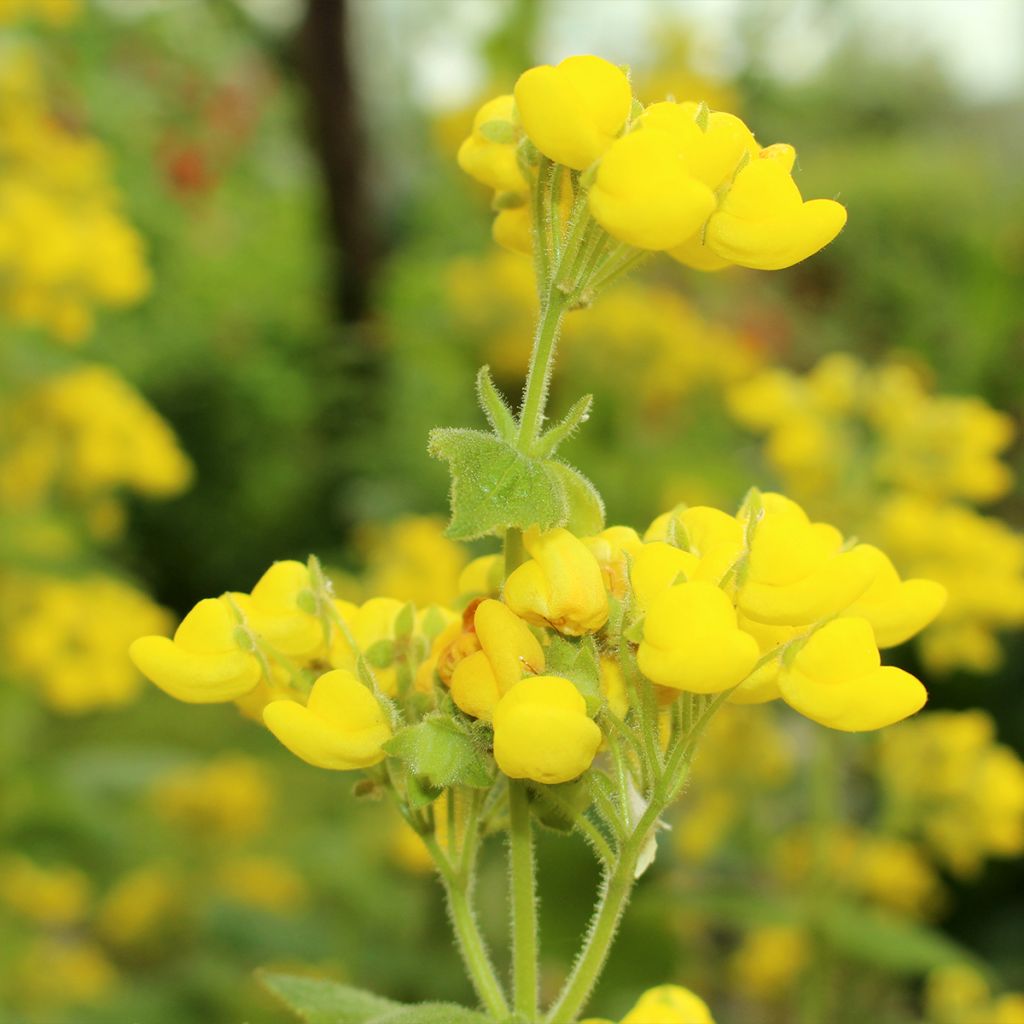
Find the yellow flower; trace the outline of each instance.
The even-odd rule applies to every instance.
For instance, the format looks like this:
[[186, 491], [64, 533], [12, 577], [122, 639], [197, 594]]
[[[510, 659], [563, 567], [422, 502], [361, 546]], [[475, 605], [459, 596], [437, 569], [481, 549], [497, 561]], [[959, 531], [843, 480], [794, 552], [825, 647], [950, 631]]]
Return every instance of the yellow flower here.
[[530, 214], [526, 206], [520, 206], [500, 210], [492, 223], [492, 237], [497, 244], [512, 252], [528, 255], [533, 252], [533, 235]]
[[790, 925], [769, 925], [756, 928], [746, 934], [731, 959], [730, 968], [736, 986], [743, 992], [757, 999], [774, 1000], [789, 993], [809, 960], [810, 950], [806, 933], [800, 928]]
[[862, 545], [847, 551], [842, 550], [843, 538], [835, 528], [823, 523], [811, 523], [801, 507], [780, 494], [763, 494], [764, 515], [754, 528], [746, 574], [738, 595], [739, 608], [750, 619], [772, 625], [806, 625], [842, 611], [865, 592], [873, 581], [879, 565], [873, 553]]
[[846, 614], [866, 619], [872, 627], [878, 648], [893, 647], [903, 643], [922, 630], [938, 616], [947, 601], [947, 590], [940, 584], [928, 579], [901, 580], [897, 571], [887, 556], [877, 548], [865, 545], [865, 549], [872, 552], [878, 563], [875, 580], [860, 598], [847, 608]]
[[608, 603], [600, 567], [595, 557], [585, 544], [565, 529], [556, 528], [543, 533], [531, 528], [524, 536], [525, 549], [533, 557], [512, 572], [506, 580], [503, 595], [508, 606], [525, 620], [537, 625], [547, 625], [566, 635], [577, 636], [600, 629], [608, 618]]
[[263, 713], [265, 725], [291, 752], [311, 765], [334, 770], [350, 770], [369, 767], [384, 759], [383, 744], [391, 737], [391, 729], [380, 705], [371, 692], [349, 671], [336, 670], [323, 674], [314, 685], [306, 707], [288, 699], [269, 703]]
[[714, 585], [704, 582], [688, 582], [674, 585], [652, 602], [644, 621], [643, 639], [637, 653], [639, 668], [652, 681], [663, 686], [695, 693], [715, 693], [734, 686], [750, 673], [759, 657], [757, 640], [738, 628], [736, 611], [724, 592]]
[[540, 152], [555, 162], [577, 170], [584, 170], [605, 152], [625, 124], [632, 106], [632, 94], [627, 76], [621, 69], [596, 56], [582, 55], [567, 58], [555, 67], [545, 65], [533, 68], [522, 74], [515, 85], [514, 97], [521, 124], [526, 134]]
[[736, 518], [716, 508], [705, 506], [693, 506], [665, 513], [654, 520], [644, 535], [645, 541], [667, 541], [671, 535], [678, 546], [693, 557], [693, 567], [688, 572], [689, 579], [718, 583], [742, 554], [744, 539], [742, 525]]
[[310, 590], [311, 584], [307, 566], [297, 560], [277, 561], [264, 573], [247, 598], [238, 601], [249, 625], [275, 649], [291, 657], [308, 658], [324, 645], [323, 627], [317, 616], [299, 607], [299, 595]]
[[690, 990], [677, 985], [662, 985], [646, 991], [631, 1010], [622, 1019], [621, 1024], [714, 1024], [707, 1004]]
[[[728, 698], [730, 702], [736, 704], [751, 704], [767, 702], [781, 697], [777, 679], [782, 665], [778, 656], [754, 669]], [[739, 627], [757, 641], [761, 658], [779, 649], [783, 645], [799, 636], [801, 631], [798, 627], [766, 625], [747, 618], [740, 613], [738, 620]]]
[[634, 601], [641, 611], [648, 611], [655, 600], [678, 582], [688, 581], [697, 568], [698, 560], [692, 553], [662, 541], [654, 541], [643, 545], [633, 560], [630, 570], [630, 579]]
[[248, 854], [229, 858], [219, 865], [216, 878], [221, 891], [228, 899], [243, 905], [281, 914], [286, 914], [302, 908], [309, 898], [308, 888], [302, 876], [285, 861], [266, 855]]
[[789, 267], [813, 255], [835, 238], [846, 222], [846, 210], [840, 203], [825, 199], [804, 201], [791, 175], [796, 153], [791, 146], [780, 144], [766, 148], [738, 172], [732, 186], [708, 221], [703, 244], [717, 256], [738, 265], [756, 269], [773, 270]]
[[136, 667], [156, 685], [175, 698], [190, 703], [213, 703], [230, 701], [242, 696], [255, 688], [261, 677], [260, 663], [252, 653], [239, 646], [236, 619], [226, 597], [202, 600], [193, 608], [178, 627], [172, 639], [155, 636], [141, 637], [130, 645], [129, 654]]
[[675, 248], [692, 236], [708, 218], [715, 206], [715, 199], [711, 189], [692, 174], [684, 155], [669, 133], [645, 128], [627, 135], [615, 141], [604, 155], [589, 194], [590, 210], [596, 221], [613, 237], [641, 249], [659, 251]]
[[896, 667], [882, 666], [870, 623], [861, 618], [842, 618], [830, 622], [815, 632], [793, 657], [784, 661], [779, 677], [779, 686], [784, 700], [798, 712], [825, 726], [842, 731], [869, 731], [893, 724], [919, 711], [928, 698], [924, 687], [914, 676]]
[[644, 545], [634, 529], [623, 526], [614, 526], [606, 529], [596, 536], [583, 538], [583, 542], [590, 550], [599, 564], [606, 589], [609, 593], [620, 599], [624, 596], [628, 587], [628, 559], [636, 557]]
[[48, 927], [65, 928], [76, 924], [86, 917], [91, 896], [91, 885], [88, 877], [77, 868], [65, 865], [41, 866], [25, 857], [11, 854], [0, 860], [0, 901], [10, 910], [27, 919]]
[[476, 180], [499, 192], [522, 192], [528, 188], [528, 183], [519, 167], [514, 141], [496, 142], [486, 137], [481, 129], [490, 122], [503, 122], [511, 126], [514, 114], [514, 103], [512, 95], [505, 94], [484, 103], [474, 117], [472, 131], [459, 148], [457, 159], [460, 168]]
[[[378, 640], [395, 640], [395, 622], [405, 605], [401, 601], [385, 597], [376, 597], [357, 607], [347, 602], [334, 601], [339, 614], [348, 625], [358, 650], [353, 651], [344, 635], [339, 631], [335, 632], [329, 654], [330, 663], [335, 668], [356, 672], [359, 653], [365, 655]], [[374, 667], [373, 672], [381, 691], [389, 696], [396, 696], [398, 689], [397, 666], [393, 665], [384, 668]]]
[[527, 674], [538, 674], [544, 671], [545, 659], [539, 642], [522, 619], [497, 600], [486, 599], [477, 606], [474, 616], [474, 628], [480, 649], [459, 661], [451, 675], [450, 687], [453, 700], [465, 713], [489, 721], [500, 699]]
[[514, 685], [496, 706], [494, 713], [494, 756], [501, 771], [511, 779], [528, 779], [547, 785], [571, 781], [588, 769], [601, 743], [602, 735], [598, 726], [587, 716], [585, 699], [570, 681], [556, 676], [534, 676]]
[[504, 570], [504, 558], [499, 553], [477, 557], [469, 562], [459, 575], [457, 588], [459, 595], [475, 597], [496, 594], [500, 591]]

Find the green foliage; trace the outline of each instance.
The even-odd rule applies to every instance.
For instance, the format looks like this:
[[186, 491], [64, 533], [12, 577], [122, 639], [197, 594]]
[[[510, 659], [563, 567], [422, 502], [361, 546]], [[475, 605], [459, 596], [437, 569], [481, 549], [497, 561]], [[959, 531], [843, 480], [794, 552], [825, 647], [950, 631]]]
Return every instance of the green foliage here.
[[470, 732], [462, 727], [458, 721], [438, 713], [399, 731], [385, 745], [385, 751], [407, 764], [413, 773], [425, 779], [433, 786], [441, 789], [460, 784], [476, 787], [488, 787], [493, 779], [493, 769], [485, 755], [479, 750]]
[[374, 1019], [401, 1009], [400, 1004], [368, 992], [329, 980], [260, 970], [255, 975], [262, 986], [306, 1024], [365, 1024]]

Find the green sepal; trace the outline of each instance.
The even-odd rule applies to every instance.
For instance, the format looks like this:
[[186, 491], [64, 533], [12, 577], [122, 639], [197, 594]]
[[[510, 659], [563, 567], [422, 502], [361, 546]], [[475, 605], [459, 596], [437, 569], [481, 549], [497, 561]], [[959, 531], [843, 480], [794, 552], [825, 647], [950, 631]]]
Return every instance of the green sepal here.
[[572, 436], [589, 417], [593, 402], [593, 394], [586, 394], [576, 401], [562, 419], [542, 435], [534, 447], [534, 454], [540, 458], [547, 458], [553, 456], [558, 447]]
[[488, 366], [484, 365], [479, 370], [476, 379], [476, 390], [480, 406], [496, 435], [510, 444], [514, 441], [517, 431], [517, 423], [507, 403], [495, 385]]
[[525, 455], [500, 438], [480, 431], [460, 428], [439, 428], [431, 431], [428, 450], [432, 456], [448, 461], [451, 475], [450, 500], [452, 515], [447, 534], [455, 540], [471, 540], [490, 534], [499, 534], [509, 528], [527, 529], [535, 525], [543, 530], [562, 525], [568, 518], [567, 500], [560, 477], [545, 464]]
[[440, 608], [436, 605], [431, 605], [427, 609], [424, 615], [422, 626], [422, 630], [426, 638], [431, 642], [440, 634], [447, 624], [444, 616]]
[[530, 804], [534, 817], [542, 826], [559, 833], [568, 834], [574, 831], [577, 818], [586, 811], [593, 801], [588, 782], [582, 778], [573, 781], [556, 785], [531, 784], [530, 792], [534, 799]]
[[406, 780], [406, 794], [409, 806], [414, 810], [432, 804], [445, 790], [441, 787], [434, 786], [427, 778], [409, 773]]
[[373, 1020], [402, 1009], [401, 1004], [369, 992], [326, 979], [287, 974], [261, 969], [255, 972], [256, 979], [261, 986], [305, 1024], [368, 1024]]
[[470, 732], [454, 719], [436, 713], [414, 725], [401, 729], [383, 746], [386, 752], [407, 764], [412, 773], [423, 778], [432, 786], [443, 789], [460, 783], [475, 788], [487, 788], [493, 781], [492, 766], [488, 759], [478, 748]]
[[483, 123], [478, 129], [481, 135], [488, 141], [503, 145], [512, 144], [515, 140], [516, 134], [515, 127], [511, 121], [497, 119]]
[[544, 464], [558, 480], [562, 489], [568, 512], [566, 519], [561, 525], [577, 536], [588, 537], [599, 533], [604, 529], [605, 519], [604, 503], [599, 493], [591, 481], [576, 469], [557, 460], [549, 460]]
[[600, 700], [600, 668], [596, 642], [592, 636], [586, 636], [577, 640], [571, 640], [554, 634], [545, 651], [545, 673], [558, 676], [570, 680], [585, 697], [593, 697]]
[[410, 602], [403, 606], [395, 620], [394, 627], [394, 631], [396, 638], [407, 638], [412, 634], [415, 624], [415, 606]]
[[384, 638], [373, 643], [365, 652], [365, 658], [372, 667], [382, 669], [391, 666], [394, 662], [396, 650], [394, 641]]

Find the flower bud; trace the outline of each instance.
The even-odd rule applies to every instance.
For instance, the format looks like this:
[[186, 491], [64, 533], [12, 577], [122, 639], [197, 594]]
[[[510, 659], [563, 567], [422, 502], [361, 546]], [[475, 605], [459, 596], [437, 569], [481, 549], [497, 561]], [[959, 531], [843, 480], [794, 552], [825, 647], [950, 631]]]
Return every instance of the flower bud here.
[[555, 67], [544, 65], [530, 69], [520, 76], [514, 90], [516, 108], [525, 133], [540, 152], [557, 163], [582, 171], [600, 157], [611, 144], [626, 122], [632, 106], [631, 88], [626, 74], [619, 68], [596, 56], [582, 55], [567, 58]]
[[161, 689], [177, 699], [192, 703], [213, 703], [231, 701], [253, 690], [261, 678], [261, 666], [256, 656], [240, 647], [236, 635], [237, 620], [226, 597], [202, 600], [192, 609], [178, 627], [172, 639], [156, 636], [141, 637], [131, 644], [129, 655], [138, 669]]
[[893, 724], [919, 711], [928, 698], [925, 688], [915, 677], [896, 667], [882, 665], [871, 626], [864, 618], [837, 618], [815, 632], [791, 659], [785, 659], [779, 677], [779, 686], [784, 700], [799, 713], [829, 728], [851, 732], [874, 730]]
[[451, 676], [450, 687], [453, 700], [467, 714], [489, 721], [499, 700], [527, 674], [538, 674], [544, 671], [545, 659], [540, 644], [524, 621], [498, 600], [488, 599], [478, 604], [474, 617], [474, 629], [480, 649], [463, 658], [457, 663]]
[[503, 598], [513, 611], [528, 622], [538, 625], [547, 625], [566, 635], [577, 636], [600, 629], [608, 618], [608, 602], [599, 565], [595, 557], [583, 542], [565, 529], [556, 528], [543, 533], [531, 528], [524, 536], [525, 549], [533, 557], [512, 572], [505, 583]]
[[322, 675], [315, 683], [306, 706], [290, 700], [273, 701], [262, 711], [265, 725], [291, 752], [311, 765], [331, 770], [350, 770], [369, 767], [384, 759], [383, 744], [391, 737], [391, 729], [379, 704], [371, 692], [349, 671], [335, 670]]
[[753, 637], [738, 628], [736, 612], [725, 593], [714, 585], [704, 582], [687, 582], [673, 586], [653, 600], [644, 621], [643, 639], [637, 653], [639, 669], [653, 682], [674, 689], [697, 693], [716, 693], [736, 685], [750, 673], [759, 657], [758, 644]]
[[488, 137], [482, 129], [486, 124], [494, 122], [511, 122], [513, 117], [513, 96], [506, 94], [495, 98], [484, 104], [475, 115], [471, 134], [461, 144], [457, 156], [459, 167], [476, 180], [499, 192], [525, 192], [528, 188], [528, 183], [518, 164], [514, 139], [507, 142], [498, 142]]
[[524, 206], [500, 210], [492, 223], [492, 237], [497, 244], [513, 252], [528, 255], [533, 252], [533, 240], [532, 225], [529, 210]]
[[583, 543], [587, 546], [598, 562], [607, 592], [620, 599], [624, 596], [628, 587], [628, 559], [634, 558], [644, 545], [634, 529], [623, 526], [613, 526], [592, 537], [583, 538]]
[[662, 985], [645, 992], [630, 1012], [622, 1019], [621, 1024], [714, 1024], [707, 1004], [689, 990], [677, 985]]
[[528, 779], [545, 784], [556, 784], [570, 781], [589, 769], [602, 739], [601, 729], [587, 716], [585, 699], [570, 681], [556, 676], [534, 676], [513, 686], [500, 701], [494, 711], [494, 755], [501, 772], [513, 779]]
[[596, 221], [612, 236], [631, 245], [645, 250], [660, 251], [675, 248], [695, 234], [715, 208], [715, 198], [710, 188], [694, 176], [681, 149], [668, 133], [652, 129], [643, 129], [629, 134], [615, 141], [604, 155], [589, 193], [590, 210]]

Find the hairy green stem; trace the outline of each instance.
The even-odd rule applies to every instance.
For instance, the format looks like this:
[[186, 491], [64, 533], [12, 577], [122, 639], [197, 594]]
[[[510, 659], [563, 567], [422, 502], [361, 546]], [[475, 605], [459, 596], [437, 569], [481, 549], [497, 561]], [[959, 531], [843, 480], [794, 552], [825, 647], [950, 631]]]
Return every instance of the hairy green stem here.
[[517, 445], [520, 451], [529, 452], [537, 438], [543, 423], [547, 396], [554, 362], [554, 356], [563, 320], [567, 310], [566, 296], [553, 287], [544, 298], [534, 340], [519, 419]]
[[538, 981], [538, 931], [535, 858], [531, 815], [528, 793], [525, 783], [510, 779], [509, 788], [509, 854], [511, 887], [514, 1009], [524, 1021], [535, 1022], [537, 1015]]

